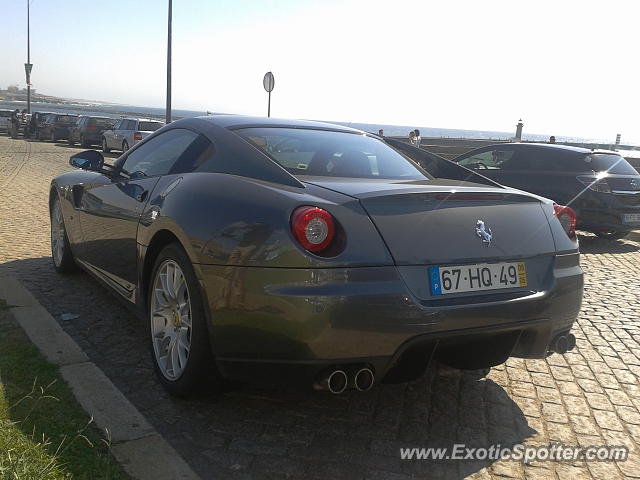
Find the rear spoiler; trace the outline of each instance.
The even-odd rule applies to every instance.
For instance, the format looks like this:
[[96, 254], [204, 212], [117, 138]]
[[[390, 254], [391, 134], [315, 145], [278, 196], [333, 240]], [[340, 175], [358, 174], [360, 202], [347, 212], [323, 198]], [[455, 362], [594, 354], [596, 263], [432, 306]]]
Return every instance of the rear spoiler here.
[[494, 181], [456, 163], [445, 159], [437, 155], [404, 142], [396, 139], [383, 137], [383, 139], [386, 143], [407, 156], [412, 160], [417, 163], [428, 173], [436, 178], [448, 179], [483, 184], [495, 187], [503, 187]]

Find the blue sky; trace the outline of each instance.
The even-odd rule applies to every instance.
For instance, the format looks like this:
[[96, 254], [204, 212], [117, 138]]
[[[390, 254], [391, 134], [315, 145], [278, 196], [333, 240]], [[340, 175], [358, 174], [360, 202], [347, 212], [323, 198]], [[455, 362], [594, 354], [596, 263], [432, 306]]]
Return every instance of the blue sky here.
[[[632, 1], [523, 0], [379, 1], [341, 0], [253, 1], [174, 0], [173, 106], [179, 108], [265, 115], [266, 99], [261, 77], [271, 69], [277, 78], [271, 104], [273, 116], [440, 127], [511, 131], [521, 117], [528, 132], [612, 139], [621, 132], [624, 140], [640, 142], [638, 115], [640, 100], [634, 66], [637, 59], [639, 2]], [[33, 84], [37, 90], [47, 94], [148, 106], [163, 106], [165, 91], [166, 0], [31, 0]], [[12, 47], [1, 52], [0, 86], [24, 83], [26, 0], [2, 0], [1, 26], [5, 45]]]

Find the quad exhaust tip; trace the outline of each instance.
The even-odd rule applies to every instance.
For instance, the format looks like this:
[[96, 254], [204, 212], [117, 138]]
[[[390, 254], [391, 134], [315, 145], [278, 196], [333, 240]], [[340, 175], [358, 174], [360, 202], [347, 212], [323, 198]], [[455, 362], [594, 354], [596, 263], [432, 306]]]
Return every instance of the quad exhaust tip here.
[[374, 383], [374, 374], [372, 370], [366, 367], [364, 367], [357, 371], [355, 375], [354, 380], [355, 388], [360, 391], [368, 391], [373, 387]]
[[355, 389], [359, 391], [367, 391], [371, 389], [375, 382], [375, 376], [372, 369], [363, 365], [357, 365], [353, 366], [348, 366], [344, 368], [334, 368], [325, 370], [318, 378], [314, 385], [314, 390], [327, 391], [333, 394], [340, 394], [348, 389]]
[[561, 335], [556, 338], [552, 345], [552, 351], [559, 354], [563, 354], [571, 350], [575, 347], [576, 343], [576, 337], [570, 333], [566, 335]]
[[328, 391], [333, 394], [339, 394], [345, 391], [348, 385], [348, 377], [345, 371], [341, 369], [332, 369], [324, 372], [320, 376], [318, 380], [314, 385], [314, 390], [324, 391]]

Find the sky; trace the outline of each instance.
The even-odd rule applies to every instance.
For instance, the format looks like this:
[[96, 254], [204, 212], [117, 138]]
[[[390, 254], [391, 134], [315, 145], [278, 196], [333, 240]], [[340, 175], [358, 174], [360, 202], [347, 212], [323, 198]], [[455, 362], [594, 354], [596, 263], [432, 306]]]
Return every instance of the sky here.
[[[272, 94], [272, 116], [463, 129], [514, 131], [518, 119], [523, 118], [525, 132], [614, 140], [618, 132], [624, 141], [640, 143], [640, 87], [637, 71], [639, 1], [507, 0], [388, 1], [368, 0], [173, 0], [173, 108], [266, 116], [267, 96], [261, 81], [267, 70], [275, 74], [275, 88]], [[107, 2], [79, 0], [31, 0], [31, 54], [33, 87], [43, 94], [152, 107], [165, 106], [167, 0], [111, 0]], [[26, 56], [26, 0], [0, 0], [3, 47], [0, 51], [0, 88], [14, 83], [23, 86]]]

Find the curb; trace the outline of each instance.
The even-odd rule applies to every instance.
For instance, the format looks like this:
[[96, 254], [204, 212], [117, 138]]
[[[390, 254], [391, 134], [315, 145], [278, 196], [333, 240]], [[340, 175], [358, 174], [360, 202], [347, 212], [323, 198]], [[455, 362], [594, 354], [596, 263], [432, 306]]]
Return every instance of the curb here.
[[20, 281], [12, 277], [0, 277], [0, 297], [6, 301], [12, 314], [30, 339], [50, 362], [58, 366], [63, 377], [71, 388], [76, 398], [86, 412], [92, 416], [97, 427], [110, 432], [112, 443], [111, 452], [124, 469], [132, 478], [140, 480], [199, 480], [200, 478], [173, 448], [155, 430], [138, 410], [115, 386], [108, 378], [87, 356], [78, 345], [60, 326], [57, 322]]

